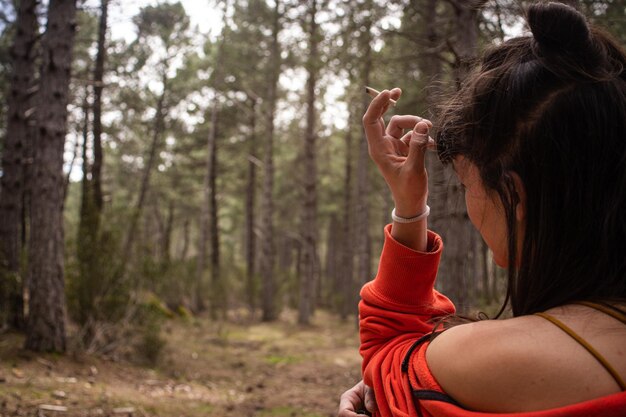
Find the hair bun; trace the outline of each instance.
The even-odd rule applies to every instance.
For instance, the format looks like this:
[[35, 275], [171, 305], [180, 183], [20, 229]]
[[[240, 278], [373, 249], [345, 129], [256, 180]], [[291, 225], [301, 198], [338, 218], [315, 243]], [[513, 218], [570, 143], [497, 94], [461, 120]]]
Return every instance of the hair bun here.
[[533, 35], [541, 50], [546, 48], [552, 51], [559, 51], [567, 53], [574, 53], [586, 51], [590, 50], [591, 38], [590, 30], [585, 16], [572, 7], [561, 3], [549, 2], [551, 3], [537, 3], [530, 7], [528, 11], [528, 22]]
[[546, 68], [560, 78], [581, 81], [597, 81], [609, 78], [622, 72], [624, 66], [611, 64], [607, 50], [602, 44], [596, 41], [595, 31], [591, 29], [584, 15], [572, 7], [561, 3], [549, 2], [551, 3], [537, 3], [529, 8], [527, 16], [528, 22], [534, 38], [532, 47], [534, 55]]

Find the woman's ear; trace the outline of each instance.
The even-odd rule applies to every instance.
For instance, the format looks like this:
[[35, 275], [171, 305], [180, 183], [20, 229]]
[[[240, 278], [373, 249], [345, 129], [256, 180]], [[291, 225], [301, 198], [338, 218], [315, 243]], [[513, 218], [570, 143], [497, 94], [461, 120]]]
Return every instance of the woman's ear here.
[[516, 218], [517, 222], [525, 222], [526, 210], [527, 198], [524, 184], [520, 176], [516, 172], [512, 171], [510, 173], [519, 200], [515, 208]]

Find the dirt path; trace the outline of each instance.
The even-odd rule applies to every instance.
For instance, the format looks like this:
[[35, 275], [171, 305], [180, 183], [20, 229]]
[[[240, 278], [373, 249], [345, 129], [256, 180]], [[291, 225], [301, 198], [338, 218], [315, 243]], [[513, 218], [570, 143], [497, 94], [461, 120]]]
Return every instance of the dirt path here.
[[[0, 417], [17, 416], [152, 416], [330, 417], [335, 415], [340, 394], [360, 378], [360, 358], [358, 354], [358, 337], [353, 320], [343, 324], [335, 317], [321, 312], [316, 315], [313, 326], [304, 329], [293, 325], [293, 317], [285, 316], [279, 322], [271, 324], [256, 323], [249, 325], [228, 323], [219, 325], [203, 319], [189, 321], [173, 320], [165, 323], [161, 332], [168, 343], [158, 365], [153, 369], [91, 357], [71, 358], [52, 355], [34, 355], [21, 351], [22, 338], [16, 335], [5, 335], [0, 338]], [[47, 406], [61, 407], [67, 411], [46, 411]]]

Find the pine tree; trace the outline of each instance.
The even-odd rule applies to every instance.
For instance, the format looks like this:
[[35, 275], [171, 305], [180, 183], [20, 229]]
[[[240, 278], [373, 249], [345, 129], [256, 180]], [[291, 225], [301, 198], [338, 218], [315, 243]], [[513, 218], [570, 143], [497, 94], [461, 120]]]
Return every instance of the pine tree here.
[[63, 165], [63, 154], [65, 142], [68, 96], [75, 29], [76, 2], [72, 0], [50, 0], [48, 11], [47, 28], [42, 40], [42, 50], [43, 62], [39, 85], [38, 99], [36, 148], [33, 179], [32, 208], [30, 226], [31, 234], [29, 244], [29, 314], [25, 347], [30, 350], [63, 352], [66, 348], [63, 240], [63, 190], [64, 186]]
[[22, 249], [25, 243], [23, 239], [22, 220], [24, 209], [23, 203], [25, 196], [25, 164], [27, 157], [25, 152], [30, 146], [30, 130], [29, 123], [32, 119], [33, 102], [31, 89], [34, 83], [35, 71], [35, 47], [38, 34], [37, 11], [39, 0], [24, 0], [20, 2], [15, 25], [17, 29], [11, 51], [12, 67], [10, 94], [8, 102], [8, 117], [2, 155], [2, 168], [0, 204], [0, 304], [4, 311], [0, 311], [0, 328], [4, 324], [17, 329], [23, 328], [24, 324], [21, 268], [20, 264]]

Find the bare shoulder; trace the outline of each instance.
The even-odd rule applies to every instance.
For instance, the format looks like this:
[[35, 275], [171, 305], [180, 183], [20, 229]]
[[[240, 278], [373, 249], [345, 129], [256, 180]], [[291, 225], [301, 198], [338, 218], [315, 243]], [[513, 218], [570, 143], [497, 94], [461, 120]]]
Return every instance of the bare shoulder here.
[[488, 412], [514, 412], [533, 411], [558, 407], [619, 392], [619, 388], [608, 374], [593, 357], [567, 335], [546, 320], [536, 316], [525, 316], [506, 320], [492, 320], [460, 325], [445, 331], [429, 345], [426, 355], [428, 365], [434, 377], [447, 393], [466, 407], [470, 409]]

